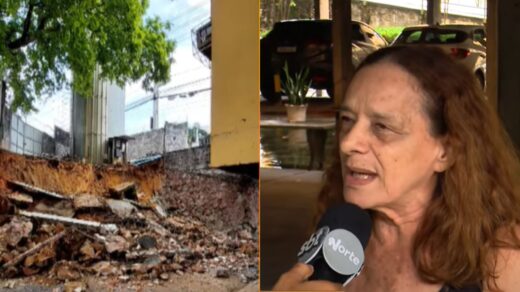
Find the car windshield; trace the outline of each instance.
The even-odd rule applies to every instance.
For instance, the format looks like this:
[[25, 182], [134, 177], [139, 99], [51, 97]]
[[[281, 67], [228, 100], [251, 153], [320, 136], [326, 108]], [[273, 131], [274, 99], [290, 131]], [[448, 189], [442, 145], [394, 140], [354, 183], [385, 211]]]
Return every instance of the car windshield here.
[[460, 43], [466, 40], [469, 36], [463, 31], [452, 29], [424, 28], [418, 28], [416, 29], [411, 29], [403, 31], [401, 35], [396, 39], [395, 44], [437, 44], [441, 44]]

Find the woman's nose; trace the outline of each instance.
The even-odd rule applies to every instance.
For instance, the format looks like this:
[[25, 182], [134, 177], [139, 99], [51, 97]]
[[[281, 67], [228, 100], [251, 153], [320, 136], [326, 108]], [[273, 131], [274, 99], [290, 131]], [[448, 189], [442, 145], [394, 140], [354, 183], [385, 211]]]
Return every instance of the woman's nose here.
[[369, 133], [367, 129], [363, 127], [364, 126], [358, 122], [353, 125], [350, 129], [341, 131], [340, 140], [340, 149], [343, 154], [350, 155], [357, 153], [366, 153], [368, 146], [368, 137]]

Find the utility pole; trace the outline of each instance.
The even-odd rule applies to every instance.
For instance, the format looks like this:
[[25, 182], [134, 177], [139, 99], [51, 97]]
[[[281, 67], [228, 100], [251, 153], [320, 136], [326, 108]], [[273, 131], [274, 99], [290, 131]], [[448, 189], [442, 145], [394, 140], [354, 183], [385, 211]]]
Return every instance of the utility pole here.
[[[330, 4], [329, 0], [314, 0], [314, 18], [317, 19], [330, 19]], [[317, 89], [319, 90], [316, 90], [316, 95], [317, 97], [321, 97], [323, 92], [321, 89]]]
[[441, 0], [428, 0], [427, 3], [427, 24], [429, 25], [433, 25], [440, 24], [441, 22]]
[[6, 93], [6, 84], [5, 80], [2, 80], [1, 83], [1, 88], [0, 111], [0, 144], [1, 144], [4, 137], [4, 117], [5, 113]]
[[332, 10], [333, 18], [332, 29], [333, 51], [333, 57], [334, 97], [334, 104], [336, 108], [340, 107], [344, 95], [352, 77], [354, 70], [352, 62], [352, 34], [351, 11], [351, 0], [333, 0], [332, 4], [333, 12]]
[[155, 83], [153, 90], [153, 111], [152, 124], [152, 128], [153, 130], [158, 129], [159, 122], [158, 119], [159, 115], [158, 111], [159, 105], [159, 86], [156, 84]]

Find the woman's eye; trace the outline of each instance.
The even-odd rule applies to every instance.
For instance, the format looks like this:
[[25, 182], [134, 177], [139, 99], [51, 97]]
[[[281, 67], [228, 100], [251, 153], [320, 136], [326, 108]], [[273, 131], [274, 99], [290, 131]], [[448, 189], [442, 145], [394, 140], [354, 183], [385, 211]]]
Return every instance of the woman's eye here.
[[373, 132], [378, 135], [385, 135], [395, 132], [390, 127], [383, 123], [376, 123], [372, 125], [373, 131]]
[[352, 127], [354, 124], [354, 119], [348, 116], [341, 116], [341, 130], [344, 131], [349, 131]]
[[354, 122], [354, 119], [350, 117], [346, 116], [342, 116], [341, 118], [342, 124], [343, 127], [347, 127], [350, 128]]
[[389, 129], [385, 124], [381, 123], [377, 123], [373, 126], [378, 130], [387, 130]]

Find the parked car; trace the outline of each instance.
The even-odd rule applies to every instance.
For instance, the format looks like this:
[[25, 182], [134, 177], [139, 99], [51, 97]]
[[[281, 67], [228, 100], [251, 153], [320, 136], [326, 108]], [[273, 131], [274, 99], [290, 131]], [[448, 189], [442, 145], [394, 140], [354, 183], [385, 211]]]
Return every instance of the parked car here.
[[[290, 72], [299, 72], [301, 68], [309, 67], [311, 82], [311, 88], [327, 90], [330, 97], [333, 93], [332, 34], [332, 20], [289, 20], [275, 23], [272, 30], [261, 40], [260, 51], [260, 84], [262, 96], [269, 101], [278, 101], [281, 97], [281, 78], [283, 78], [282, 69], [286, 61]], [[371, 52], [388, 45], [385, 39], [380, 36], [376, 31], [366, 24], [358, 21], [352, 21], [352, 58], [355, 67]]]
[[441, 48], [448, 53], [461, 62], [474, 73], [483, 89], [485, 88], [486, 72], [486, 33], [484, 27], [480, 25], [471, 25], [449, 24], [451, 25], [419, 26], [409, 27], [405, 28], [397, 38], [392, 42], [392, 46], [401, 45], [422, 45], [435, 46]]

